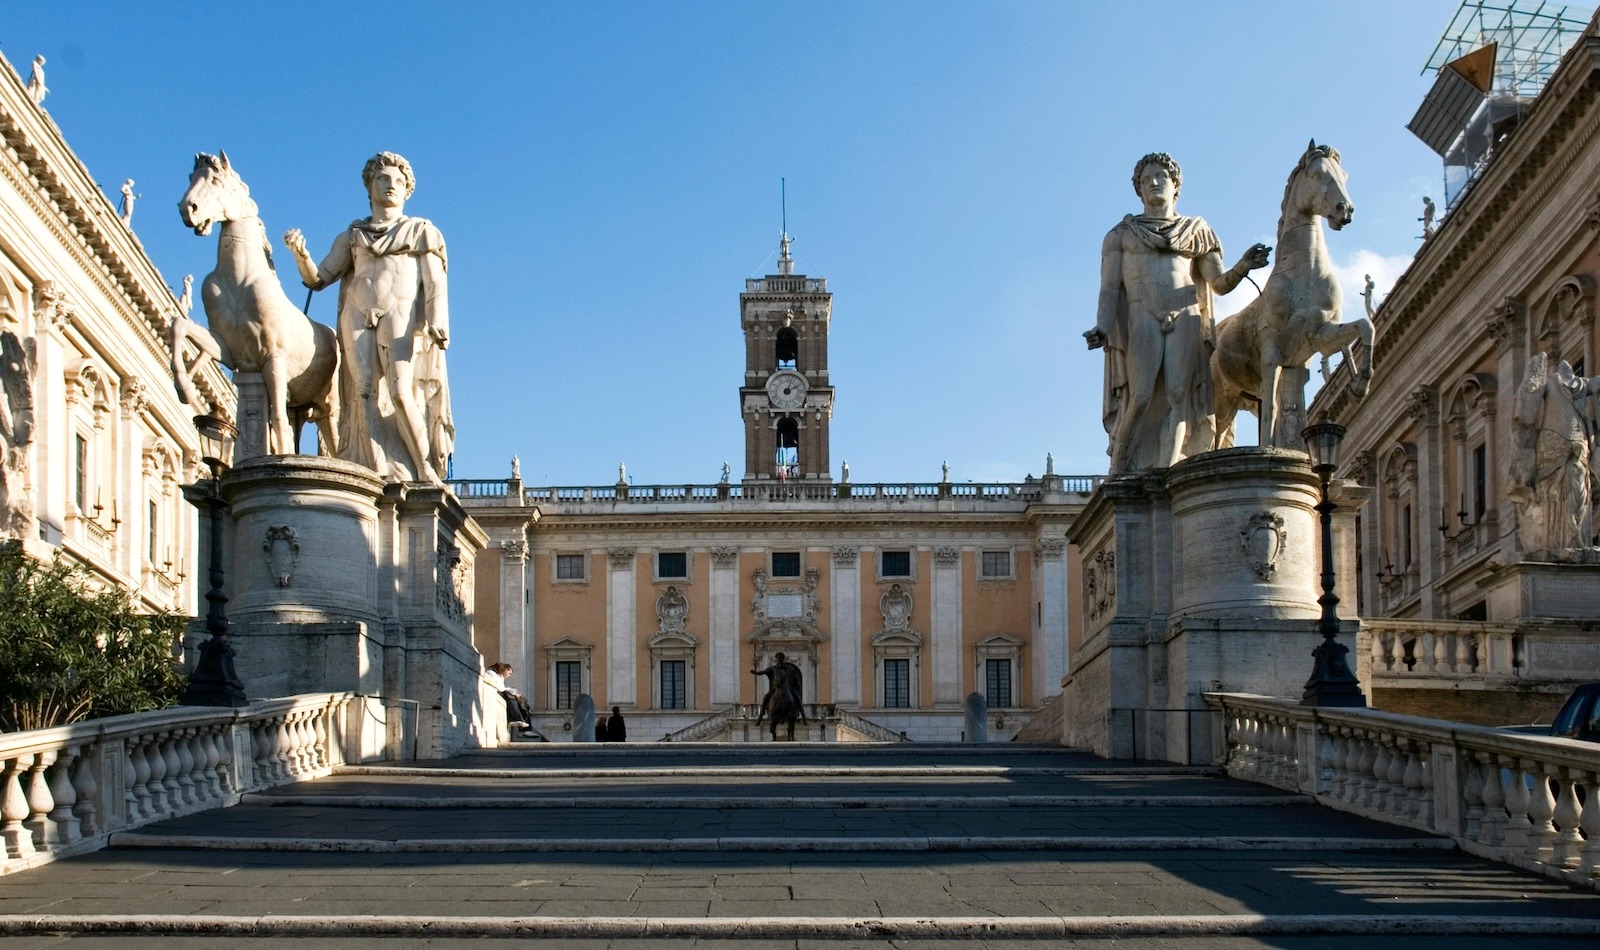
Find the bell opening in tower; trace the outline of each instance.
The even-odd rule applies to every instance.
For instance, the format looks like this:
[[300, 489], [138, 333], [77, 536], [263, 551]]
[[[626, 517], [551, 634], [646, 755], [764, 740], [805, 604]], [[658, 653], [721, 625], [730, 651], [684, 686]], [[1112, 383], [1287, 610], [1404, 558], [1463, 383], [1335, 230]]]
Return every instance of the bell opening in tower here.
[[796, 332], [791, 328], [784, 328], [778, 332], [775, 343], [775, 349], [776, 369], [797, 369], [798, 341]]
[[797, 476], [799, 472], [798, 445], [798, 423], [793, 419], [780, 419], [776, 428], [776, 451], [774, 475], [781, 480], [786, 480]]

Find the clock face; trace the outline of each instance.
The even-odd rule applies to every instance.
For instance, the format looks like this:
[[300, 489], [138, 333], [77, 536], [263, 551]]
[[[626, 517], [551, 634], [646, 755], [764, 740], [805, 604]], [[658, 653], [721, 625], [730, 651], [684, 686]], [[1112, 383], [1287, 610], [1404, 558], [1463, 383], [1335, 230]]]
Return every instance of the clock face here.
[[771, 404], [776, 408], [786, 410], [796, 409], [803, 404], [807, 391], [807, 385], [801, 374], [791, 371], [777, 372], [769, 377], [766, 386]]

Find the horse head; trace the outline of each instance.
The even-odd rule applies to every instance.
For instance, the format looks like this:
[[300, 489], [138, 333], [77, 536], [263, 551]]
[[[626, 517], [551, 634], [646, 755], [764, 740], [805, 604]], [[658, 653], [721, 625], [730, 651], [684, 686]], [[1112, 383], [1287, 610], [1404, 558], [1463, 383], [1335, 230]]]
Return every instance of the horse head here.
[[1347, 174], [1342, 167], [1338, 150], [1329, 145], [1317, 145], [1312, 139], [1292, 176], [1285, 211], [1292, 210], [1307, 216], [1318, 215], [1327, 219], [1330, 229], [1339, 230], [1352, 221], [1355, 206], [1346, 189]]
[[179, 203], [180, 214], [185, 225], [201, 236], [209, 234], [212, 225], [217, 222], [226, 222], [252, 216], [256, 213], [256, 206], [249, 196], [249, 189], [232, 168], [226, 153], [222, 152], [220, 157], [197, 152], [188, 188]]

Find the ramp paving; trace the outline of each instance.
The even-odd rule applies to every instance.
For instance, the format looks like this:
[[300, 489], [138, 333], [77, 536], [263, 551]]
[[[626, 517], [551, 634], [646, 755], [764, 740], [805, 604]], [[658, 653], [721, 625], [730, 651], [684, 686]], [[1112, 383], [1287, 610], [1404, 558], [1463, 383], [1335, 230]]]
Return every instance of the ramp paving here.
[[14, 946], [287, 947], [447, 947], [533, 940], [542, 948], [1039, 946], [1234, 948], [1255, 947], [1551, 947], [1600, 945], [1600, 895], [1460, 854], [1447, 840], [1360, 819], [1202, 769], [1111, 763], [1055, 749], [934, 750], [881, 745], [842, 751], [781, 745], [760, 747], [639, 747], [498, 751], [418, 766], [361, 768], [117, 836], [109, 849], [0, 877], [0, 945]]

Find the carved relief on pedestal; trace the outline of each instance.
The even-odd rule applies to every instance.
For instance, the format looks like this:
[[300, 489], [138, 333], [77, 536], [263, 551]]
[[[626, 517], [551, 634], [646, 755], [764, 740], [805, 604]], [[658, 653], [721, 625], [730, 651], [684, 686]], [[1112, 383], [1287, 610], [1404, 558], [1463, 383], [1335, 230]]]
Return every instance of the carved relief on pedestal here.
[[301, 546], [294, 528], [288, 525], [271, 525], [266, 530], [263, 548], [269, 571], [278, 587], [289, 587], [300, 556]]
[[1287, 535], [1284, 516], [1268, 510], [1261, 510], [1249, 516], [1238, 534], [1247, 565], [1264, 581], [1271, 581], [1275, 573], [1278, 560], [1286, 546]]
[[460, 620], [466, 616], [465, 606], [471, 595], [467, 585], [467, 565], [457, 546], [441, 536], [438, 541], [436, 584], [436, 605], [450, 618]]
[[1093, 623], [1114, 612], [1116, 603], [1115, 551], [1103, 550], [1094, 555], [1084, 566], [1083, 573], [1084, 600], [1089, 621]]

